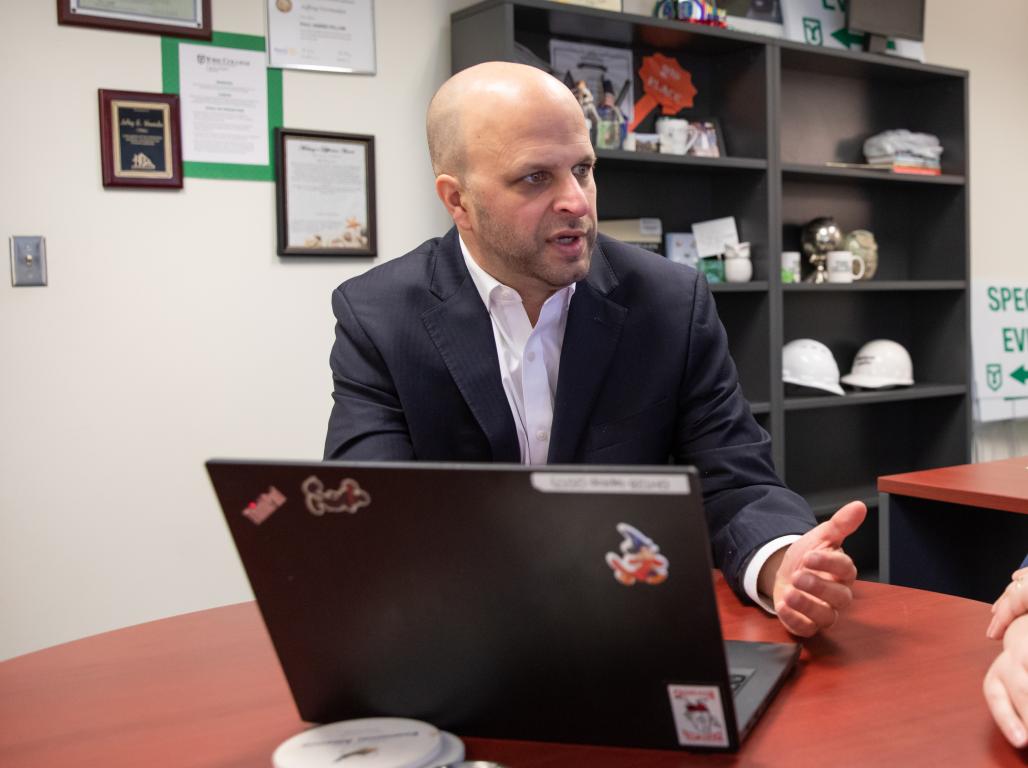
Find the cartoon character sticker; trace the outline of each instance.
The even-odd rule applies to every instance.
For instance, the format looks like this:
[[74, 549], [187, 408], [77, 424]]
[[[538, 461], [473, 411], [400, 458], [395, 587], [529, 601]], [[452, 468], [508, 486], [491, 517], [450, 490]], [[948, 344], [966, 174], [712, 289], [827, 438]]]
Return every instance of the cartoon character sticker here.
[[696, 686], [672, 684], [667, 686], [679, 744], [683, 746], [728, 746], [729, 742], [719, 690], [717, 686]]
[[354, 514], [361, 508], [369, 506], [371, 502], [370, 494], [361, 488], [358, 482], [350, 478], [346, 478], [340, 482], [338, 489], [326, 489], [320, 479], [313, 475], [305, 479], [301, 487], [305, 496], [305, 503], [310, 513], [319, 517], [327, 513], [343, 513]]
[[628, 586], [634, 585], [637, 581], [652, 585], [660, 584], [667, 579], [669, 562], [660, 552], [659, 546], [651, 539], [636, 528], [626, 523], [619, 523], [615, 528], [624, 538], [620, 546], [620, 555], [611, 551], [606, 554], [606, 562], [613, 572], [615, 579], [622, 584]]
[[286, 498], [275, 486], [270, 486], [267, 492], [261, 494], [255, 501], [251, 501], [247, 507], [241, 513], [256, 525], [261, 524], [286, 502]]

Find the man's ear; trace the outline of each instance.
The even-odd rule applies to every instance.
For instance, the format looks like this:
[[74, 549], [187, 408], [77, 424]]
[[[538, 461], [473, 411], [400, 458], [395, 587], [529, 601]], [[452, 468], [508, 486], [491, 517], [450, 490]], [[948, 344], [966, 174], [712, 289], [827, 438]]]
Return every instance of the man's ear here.
[[467, 209], [464, 198], [464, 193], [460, 181], [455, 177], [449, 174], [441, 174], [436, 177], [435, 186], [437, 195], [458, 227], [466, 226], [469, 222]]

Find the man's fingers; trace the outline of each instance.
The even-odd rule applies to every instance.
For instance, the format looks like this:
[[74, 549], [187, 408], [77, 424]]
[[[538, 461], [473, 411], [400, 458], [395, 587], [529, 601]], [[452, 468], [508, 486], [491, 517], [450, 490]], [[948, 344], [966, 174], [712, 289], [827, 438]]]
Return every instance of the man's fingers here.
[[843, 506], [828, 520], [823, 523], [814, 530], [819, 530], [822, 538], [831, 546], [839, 547], [846, 538], [857, 530], [866, 517], [867, 509], [863, 502], [853, 501]]
[[1018, 571], [1014, 576], [1014, 580], [1009, 584], [1004, 592], [994, 605], [993, 610], [993, 617], [987, 630], [987, 637], [994, 639], [1001, 638], [1010, 622], [1019, 616], [1028, 612], [1028, 576]]
[[857, 570], [851, 558], [843, 550], [833, 549], [819, 549], [808, 552], [803, 558], [802, 566], [811, 570], [818, 571], [835, 580], [845, 584], [851, 584], [857, 578]]
[[983, 685], [983, 691], [989, 708], [995, 721], [1009, 742], [1015, 747], [1020, 748], [1028, 744], [1028, 737], [1024, 724], [1018, 716], [1011, 701], [1008, 691], [1001, 678], [1004, 666], [1009, 662], [1005, 656], [1001, 655], [993, 663], [985, 677]]
[[789, 632], [800, 637], [811, 637], [816, 634], [819, 628], [811, 619], [782, 602], [782, 603], [776, 606], [776, 612], [778, 617], [781, 622]]
[[800, 589], [791, 586], [785, 590], [782, 599], [786, 607], [791, 609], [804, 617], [814, 624], [816, 630], [832, 626], [838, 618], [838, 611], [830, 605], [823, 601]]
[[794, 575], [792, 581], [794, 586], [799, 590], [821, 600], [836, 611], [843, 611], [852, 601], [852, 592], [847, 584], [821, 578], [815, 574], [808, 571], [803, 571]]

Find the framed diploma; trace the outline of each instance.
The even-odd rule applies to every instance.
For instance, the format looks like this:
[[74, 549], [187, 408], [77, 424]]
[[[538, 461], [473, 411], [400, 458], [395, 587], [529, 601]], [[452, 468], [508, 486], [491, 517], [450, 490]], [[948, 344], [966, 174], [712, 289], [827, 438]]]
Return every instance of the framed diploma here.
[[375, 257], [376, 253], [374, 175], [374, 137], [279, 128], [276, 132], [276, 168], [278, 243], [278, 255]]
[[265, 0], [268, 25], [268, 66], [275, 68], [286, 68], [373, 75], [376, 71], [374, 15], [374, 0], [322, 0], [318, 3], [295, 0]]
[[98, 93], [101, 148], [101, 164], [104, 187], [159, 187], [182, 188], [183, 182], [179, 114], [179, 100], [177, 95], [99, 89]]
[[57, 0], [58, 22], [62, 24], [89, 26], [117, 30], [202, 39], [210, 39], [212, 34], [210, 0]]

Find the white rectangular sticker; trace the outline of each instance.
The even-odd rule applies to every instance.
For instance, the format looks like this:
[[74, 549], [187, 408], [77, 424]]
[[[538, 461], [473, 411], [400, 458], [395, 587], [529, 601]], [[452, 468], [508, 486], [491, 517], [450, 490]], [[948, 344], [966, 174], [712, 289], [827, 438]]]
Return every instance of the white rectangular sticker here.
[[681, 474], [646, 474], [581, 472], [572, 473], [550, 472], [532, 472], [531, 483], [536, 490], [547, 493], [571, 493], [665, 495], [688, 495], [690, 491], [688, 476]]
[[727, 747], [729, 742], [719, 688], [715, 686], [705, 686], [672, 684], [667, 686], [678, 739], [681, 746]]

